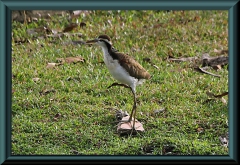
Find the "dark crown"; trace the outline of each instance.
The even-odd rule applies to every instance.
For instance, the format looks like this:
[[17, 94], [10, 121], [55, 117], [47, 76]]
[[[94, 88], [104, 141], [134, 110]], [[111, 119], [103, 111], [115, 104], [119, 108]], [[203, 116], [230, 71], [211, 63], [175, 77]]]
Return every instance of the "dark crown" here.
[[109, 36], [104, 34], [105, 35], [101, 35], [97, 38], [100, 39], [104, 39], [110, 41], [111, 41], [110, 37]]

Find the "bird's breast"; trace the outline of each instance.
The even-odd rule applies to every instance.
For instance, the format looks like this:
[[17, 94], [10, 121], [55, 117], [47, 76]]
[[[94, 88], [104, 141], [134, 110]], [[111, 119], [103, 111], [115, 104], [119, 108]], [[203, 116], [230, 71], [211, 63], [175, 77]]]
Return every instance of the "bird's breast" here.
[[110, 73], [113, 77], [113, 78], [122, 83], [126, 84], [130, 86], [136, 81], [137, 81], [134, 77], [130, 76], [128, 72], [119, 64], [118, 60], [114, 60], [110, 55], [108, 56], [105, 55], [104, 58], [104, 62], [106, 65]]

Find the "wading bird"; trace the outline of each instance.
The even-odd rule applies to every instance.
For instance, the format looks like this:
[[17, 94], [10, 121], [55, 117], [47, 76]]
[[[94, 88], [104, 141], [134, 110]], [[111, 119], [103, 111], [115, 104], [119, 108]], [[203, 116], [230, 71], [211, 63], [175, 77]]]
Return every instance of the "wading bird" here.
[[107, 88], [109, 88], [113, 86], [123, 86], [127, 88], [130, 88], [132, 92], [134, 101], [132, 110], [129, 118], [127, 122], [131, 122], [133, 117], [133, 119], [132, 132], [135, 128], [135, 124], [136, 110], [137, 107], [136, 102], [136, 86], [143, 83], [145, 79], [149, 79], [151, 77], [150, 75], [138, 62], [128, 55], [117, 51], [113, 47], [110, 41], [111, 41], [109, 36], [105, 35], [100, 35], [98, 38], [91, 40], [86, 41], [86, 44], [95, 44], [101, 46], [103, 52], [104, 58], [104, 62], [108, 69], [110, 73], [119, 83], [114, 83]]

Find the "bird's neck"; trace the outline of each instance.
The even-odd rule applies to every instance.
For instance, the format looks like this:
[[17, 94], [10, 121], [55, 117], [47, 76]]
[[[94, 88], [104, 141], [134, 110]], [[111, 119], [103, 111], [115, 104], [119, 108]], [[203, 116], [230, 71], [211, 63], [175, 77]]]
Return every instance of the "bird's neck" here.
[[101, 46], [104, 56], [109, 56], [110, 52], [108, 48], [106, 47], [108, 46]]
[[112, 59], [113, 60], [118, 59], [118, 57], [115, 52], [112, 51], [112, 46], [110, 45], [101, 45], [102, 50], [104, 55], [104, 60], [105, 62], [108, 58], [108, 60]]

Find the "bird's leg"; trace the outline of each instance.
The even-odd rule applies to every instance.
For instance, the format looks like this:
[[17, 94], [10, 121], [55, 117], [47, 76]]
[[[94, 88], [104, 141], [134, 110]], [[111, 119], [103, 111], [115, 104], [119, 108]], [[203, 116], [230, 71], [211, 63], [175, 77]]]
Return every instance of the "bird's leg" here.
[[133, 94], [134, 98], [134, 102], [132, 110], [130, 116], [128, 120], [128, 121], [131, 125], [132, 117], [134, 118], [133, 121], [132, 129], [131, 134], [132, 134], [135, 128], [135, 124], [136, 112], [137, 105], [136, 104], [136, 96], [135, 92], [132, 88], [125, 84], [114, 83], [107, 88], [111, 88], [113, 86], [124, 86], [126, 88], [130, 88]]
[[125, 84], [114, 83], [108, 87], [108, 89], [112, 87], [113, 86], [124, 86], [126, 88], [131, 88], [129, 86]]
[[[131, 89], [131, 87], [129, 87], [129, 86], [125, 84], [114, 83], [107, 88], [107, 89], [111, 88], [113, 86], [122, 86], [126, 88], [130, 88]], [[121, 120], [121, 122], [128, 122], [128, 120], [124, 121], [126, 120]]]
[[136, 95], [132, 88], [131, 89], [131, 90], [133, 94], [134, 98], [134, 102], [131, 114], [128, 121], [131, 122], [132, 120], [132, 116], [134, 118], [133, 121], [133, 123], [131, 135], [132, 133], [135, 128], [135, 124], [136, 112], [137, 105], [136, 104]]

